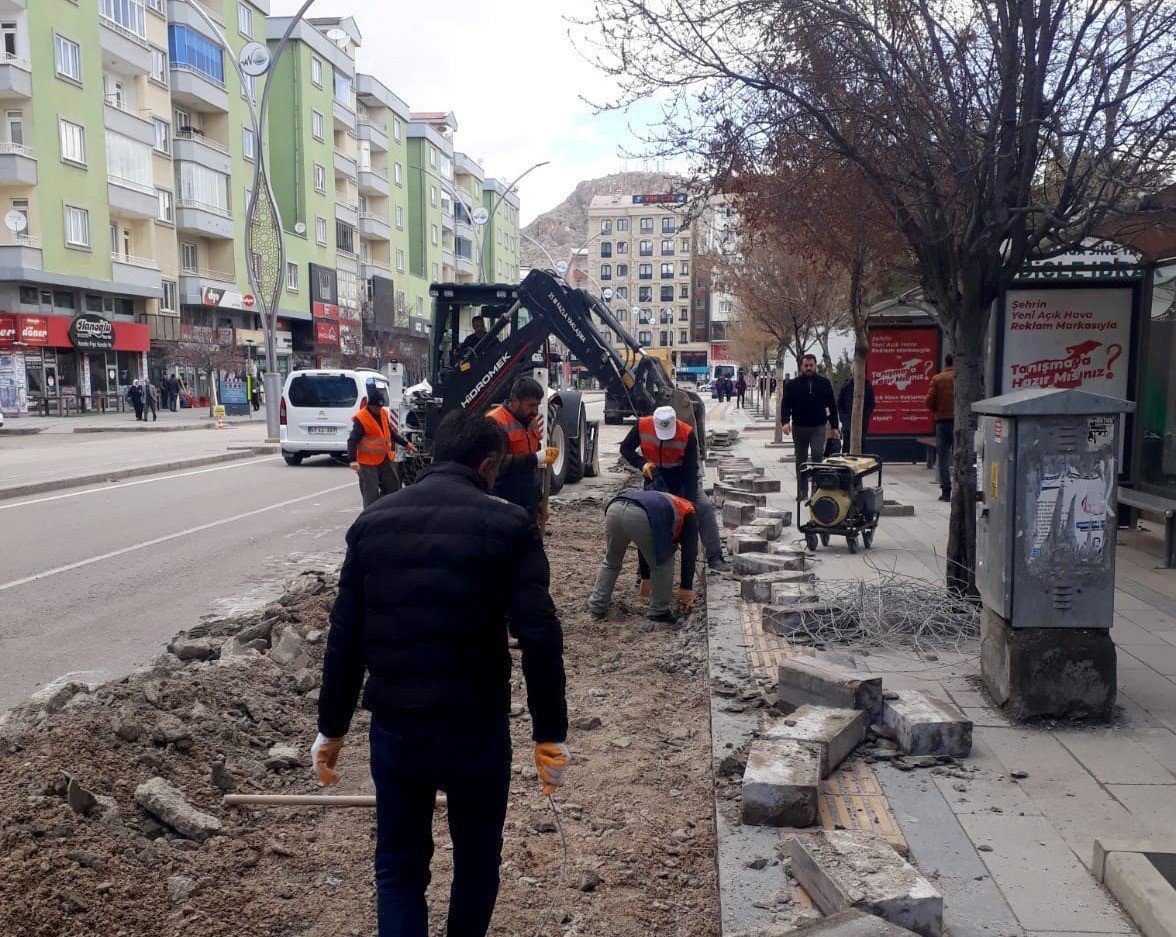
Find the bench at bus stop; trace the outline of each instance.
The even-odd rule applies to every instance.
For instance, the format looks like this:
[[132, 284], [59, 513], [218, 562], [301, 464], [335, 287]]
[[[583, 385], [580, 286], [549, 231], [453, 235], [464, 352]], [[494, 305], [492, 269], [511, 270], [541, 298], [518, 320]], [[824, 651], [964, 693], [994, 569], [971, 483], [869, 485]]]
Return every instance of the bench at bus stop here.
[[1140, 510], [1156, 515], [1161, 518], [1164, 524], [1164, 543], [1162, 568], [1171, 569], [1176, 568], [1176, 499], [1168, 498], [1120, 486], [1117, 499], [1120, 506], [1128, 509], [1120, 512], [1120, 525], [1131, 528], [1137, 527]]

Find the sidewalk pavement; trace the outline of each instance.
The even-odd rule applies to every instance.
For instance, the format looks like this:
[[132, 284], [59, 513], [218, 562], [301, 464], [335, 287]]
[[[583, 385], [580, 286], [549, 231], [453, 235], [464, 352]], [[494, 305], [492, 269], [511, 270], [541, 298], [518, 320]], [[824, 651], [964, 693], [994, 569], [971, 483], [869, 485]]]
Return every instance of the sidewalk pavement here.
[[[122, 413], [91, 413], [77, 416], [53, 417], [26, 415], [5, 418], [4, 428], [0, 430], [0, 439], [33, 433], [155, 432], [205, 429], [214, 422], [207, 407], [181, 409], [175, 412], [161, 408], [157, 420], [142, 422], [135, 420], [133, 409]], [[230, 425], [265, 425], [265, 414], [263, 410], [247, 416], [231, 416], [225, 421]]]
[[[987, 936], [1006, 932], [1051, 937], [1138, 932], [1091, 872], [1096, 838], [1141, 839], [1176, 836], [1176, 571], [1161, 569], [1162, 534], [1155, 530], [1119, 532], [1113, 637], [1118, 649], [1119, 712], [1112, 726], [1092, 727], [1053, 724], [1028, 727], [1012, 723], [988, 699], [979, 680], [978, 643], [935, 661], [918, 660], [913, 653], [889, 651], [860, 655], [858, 666], [884, 676], [887, 689], [918, 688], [953, 700], [975, 723], [973, 751], [966, 764], [981, 770], [965, 785], [947, 775], [905, 774], [889, 766], [878, 766], [876, 773], [918, 866], [935, 873], [945, 897], [949, 934]], [[914, 517], [883, 517], [871, 550], [850, 556], [841, 538], [818, 550], [815, 563], [818, 591], [821, 580], [876, 579], [874, 566], [942, 582], [949, 506], [938, 502], [934, 475], [922, 466], [896, 464], [885, 467], [886, 497], [915, 507]], [[769, 496], [769, 505], [795, 510], [795, 475], [792, 463], [780, 463], [787, 449], [767, 448], [771, 427], [725, 405], [712, 411], [712, 425], [743, 428], [736, 450], [782, 481], [782, 494]], [[746, 651], [753, 674], [761, 660], [771, 664], [787, 652], [787, 643], [755, 627]], [[1002, 907], [995, 907], [976, 875], [995, 882]]]

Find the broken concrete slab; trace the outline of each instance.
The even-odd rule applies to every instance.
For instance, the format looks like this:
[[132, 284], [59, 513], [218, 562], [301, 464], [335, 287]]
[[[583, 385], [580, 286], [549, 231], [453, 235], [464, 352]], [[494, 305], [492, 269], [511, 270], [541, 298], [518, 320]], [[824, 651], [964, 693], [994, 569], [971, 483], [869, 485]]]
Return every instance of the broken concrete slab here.
[[160, 777], [154, 777], [136, 787], [134, 794], [135, 802], [156, 818], [188, 838], [201, 841], [221, 831], [221, 823], [219, 819], [196, 809], [184, 797], [181, 792]]
[[756, 509], [755, 516], [759, 518], [780, 520], [784, 526], [790, 526], [792, 522], [792, 511], [784, 509], [768, 507], [761, 507]]
[[760, 739], [752, 743], [743, 777], [742, 792], [742, 820], [745, 825], [803, 827], [811, 826], [817, 818], [821, 755], [817, 746], [786, 739]]
[[859, 831], [822, 831], [795, 835], [788, 844], [793, 875], [824, 914], [836, 914], [851, 909], [874, 915], [924, 937], [941, 937], [943, 930], [943, 898], [934, 886], [880, 837]]
[[771, 601], [772, 595], [771, 589], [774, 584], [807, 583], [813, 581], [814, 573], [806, 571], [782, 572], [775, 571], [742, 578], [740, 582], [741, 597], [747, 600], [766, 603]]
[[778, 571], [794, 571], [804, 569], [806, 560], [803, 554], [776, 555], [772, 554], [744, 554], [732, 558], [733, 569], [737, 576], [754, 575]]
[[817, 599], [817, 593], [810, 583], [781, 583], [774, 584], [771, 588], [771, 604], [777, 606], [788, 606], [800, 604], [811, 604]]
[[833, 610], [823, 602], [811, 602], [787, 606], [768, 605], [762, 611], [762, 628], [765, 633], [788, 637], [807, 631], [808, 627], [818, 625], [821, 619], [830, 615]]
[[951, 703], [921, 691], [905, 690], [897, 694], [897, 699], [884, 701], [880, 723], [892, 734], [903, 754], [965, 757], [971, 752], [973, 724], [960, 710]]
[[830, 663], [807, 658], [786, 658], [779, 666], [777, 692], [780, 701], [795, 707], [807, 704], [863, 710], [872, 717], [881, 712], [883, 703], [882, 678]]
[[714, 486], [715, 495], [724, 499], [724, 504], [734, 501], [753, 505], [758, 507], [766, 505], [767, 495], [744, 491], [724, 483], [719, 483]]
[[825, 707], [807, 704], [799, 707], [786, 718], [773, 720], [764, 733], [764, 739], [789, 739], [817, 746], [821, 754], [821, 776], [826, 777], [842, 763], [864, 739], [867, 729], [867, 721], [864, 712], [854, 709]]
[[759, 477], [755, 479], [751, 482], [751, 491], [758, 493], [778, 493], [781, 489], [780, 479]]
[[913, 505], [903, 504], [889, 500], [885, 500], [880, 510], [880, 516], [897, 517], [910, 517], [915, 515], [915, 509]]
[[776, 540], [782, 532], [783, 526], [781, 520], [769, 518], [752, 518], [745, 522], [743, 526], [750, 530], [757, 531], [768, 540]]
[[734, 528], [744, 526], [754, 519], [757, 509], [755, 505], [738, 502], [724, 503], [722, 510], [723, 527]]
[[738, 529], [730, 534], [727, 539], [728, 550], [730, 554], [735, 555], [758, 553], [766, 553], [768, 546], [768, 540], [755, 534], [747, 533], [739, 533]]
[[778, 924], [755, 930], [742, 932], [732, 937], [911, 937], [911, 931], [893, 924], [879, 917], [851, 909], [798, 928]]

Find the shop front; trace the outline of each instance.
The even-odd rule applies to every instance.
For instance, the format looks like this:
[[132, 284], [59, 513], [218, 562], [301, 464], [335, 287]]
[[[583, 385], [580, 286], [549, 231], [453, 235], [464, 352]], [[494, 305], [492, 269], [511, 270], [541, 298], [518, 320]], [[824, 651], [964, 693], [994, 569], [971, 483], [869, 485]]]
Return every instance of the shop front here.
[[147, 375], [147, 353], [150, 343], [149, 327], [140, 323], [110, 319], [96, 313], [80, 313], [74, 316], [34, 315], [0, 313], [0, 408], [7, 417], [25, 414], [62, 415], [125, 409], [125, 392], [134, 380]]

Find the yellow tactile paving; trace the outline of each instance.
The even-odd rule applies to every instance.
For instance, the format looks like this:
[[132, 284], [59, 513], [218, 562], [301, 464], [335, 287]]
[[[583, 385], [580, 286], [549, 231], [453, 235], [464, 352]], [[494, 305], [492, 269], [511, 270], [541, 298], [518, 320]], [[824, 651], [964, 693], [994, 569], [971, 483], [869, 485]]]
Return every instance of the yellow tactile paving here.
[[[822, 783], [819, 799], [819, 818], [822, 828], [869, 831], [882, 836], [903, 853], [907, 852], [907, 844], [871, 767], [864, 762], [856, 761], [842, 766]], [[761, 605], [740, 600], [742, 626], [750, 666], [754, 676], [772, 679], [781, 661], [791, 656], [812, 656], [812, 648], [791, 645], [785, 638], [763, 632], [761, 625]]]

